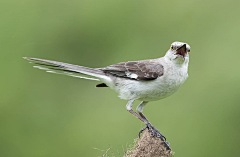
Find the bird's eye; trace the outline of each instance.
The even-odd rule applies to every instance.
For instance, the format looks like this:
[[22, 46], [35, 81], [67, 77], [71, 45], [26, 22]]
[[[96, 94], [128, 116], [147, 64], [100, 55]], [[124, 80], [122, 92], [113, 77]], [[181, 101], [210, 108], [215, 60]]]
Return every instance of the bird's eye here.
[[190, 48], [188, 52], [189, 54], [190, 52]]
[[171, 50], [174, 50], [174, 48], [175, 47], [171, 46]]

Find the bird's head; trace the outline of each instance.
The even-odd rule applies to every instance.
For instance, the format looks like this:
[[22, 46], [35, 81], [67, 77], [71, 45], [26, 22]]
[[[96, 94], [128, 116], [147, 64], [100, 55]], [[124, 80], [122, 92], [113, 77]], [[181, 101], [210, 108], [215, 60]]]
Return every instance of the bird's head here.
[[188, 63], [189, 61], [190, 46], [186, 43], [180, 42], [173, 42], [170, 47], [170, 48], [167, 52], [165, 56], [168, 60], [173, 61], [179, 64]]

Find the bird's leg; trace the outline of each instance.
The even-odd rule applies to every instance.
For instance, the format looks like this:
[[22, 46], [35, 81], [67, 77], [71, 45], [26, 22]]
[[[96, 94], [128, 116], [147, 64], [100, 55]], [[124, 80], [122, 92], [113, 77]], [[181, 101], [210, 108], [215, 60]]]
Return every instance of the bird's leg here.
[[149, 123], [149, 122], [145, 116], [144, 116], [142, 112], [143, 110], [143, 109], [148, 102], [149, 101], [143, 101], [137, 106], [137, 110], [140, 116], [144, 119]]
[[126, 106], [127, 110], [137, 118], [141, 120], [142, 122], [146, 124], [146, 127], [142, 128], [139, 133], [139, 138], [142, 131], [144, 131], [147, 127], [150, 133], [151, 131], [151, 133], [153, 137], [155, 136], [160, 138], [167, 147], [167, 149], [170, 149], [171, 151], [170, 145], [166, 140], [165, 136], [160, 133], [158, 129], [157, 129], [152, 125], [151, 124], [143, 114], [142, 112], [144, 107], [148, 102], [144, 101], [140, 103], [140, 104], [137, 108], [138, 114], [139, 112], [139, 115], [135, 112], [132, 110], [132, 107], [134, 100], [129, 100], [129, 101]]
[[153, 138], [155, 136], [160, 138], [162, 141], [166, 141], [166, 140], [165, 136], [160, 133], [159, 130], [154, 127], [147, 119], [143, 114], [143, 112], [142, 114], [143, 109], [148, 102], [147, 101], [143, 101], [138, 105], [137, 110], [139, 114], [144, 120], [146, 122], [144, 122], [146, 125], [146, 127], [142, 128], [139, 132], [139, 138], [140, 136], [140, 135], [147, 127], [150, 133], [151, 132]]
[[147, 122], [145, 119], [140, 116], [135, 112], [132, 110], [132, 107], [134, 100], [129, 100], [129, 101], [126, 106], [126, 109], [137, 118], [142, 121], [142, 122], [146, 124]]

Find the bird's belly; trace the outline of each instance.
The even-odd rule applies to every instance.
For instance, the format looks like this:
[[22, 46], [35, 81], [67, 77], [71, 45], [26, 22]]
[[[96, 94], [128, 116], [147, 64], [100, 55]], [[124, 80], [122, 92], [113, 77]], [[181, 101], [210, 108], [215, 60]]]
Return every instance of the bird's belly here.
[[162, 99], [167, 97], [171, 95], [176, 92], [179, 88], [181, 86], [175, 86], [175, 85], [173, 86], [168, 84], [164, 84], [156, 85], [156, 84], [152, 86], [154, 87], [147, 89], [149, 90], [145, 90], [141, 91], [142, 93], [140, 98], [138, 98], [138, 100], [145, 101], [154, 101]]
[[119, 93], [119, 97], [122, 99], [129, 100], [131, 99], [145, 101], [153, 101], [157, 100], [162, 99], [171, 95], [176, 92], [183, 83], [185, 81], [174, 80], [168, 79], [170, 80], [164, 80], [164, 78], [161, 78], [156, 80], [150, 81], [141, 81], [127, 80], [123, 82], [121, 82], [115, 90]]

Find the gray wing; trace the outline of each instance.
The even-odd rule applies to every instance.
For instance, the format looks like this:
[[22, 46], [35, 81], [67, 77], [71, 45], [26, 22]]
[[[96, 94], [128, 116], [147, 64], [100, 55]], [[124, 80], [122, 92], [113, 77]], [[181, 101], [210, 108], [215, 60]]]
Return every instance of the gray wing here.
[[117, 64], [111, 65], [100, 69], [103, 71], [107, 74], [109, 74], [113, 75], [117, 77], [122, 77], [135, 80], [148, 81], [156, 79], [164, 74], [164, 67], [160, 64], [158, 60], [154, 60], [155, 59], [151, 60], [133, 61], [119, 63]]

